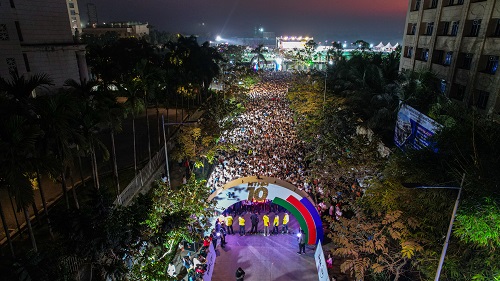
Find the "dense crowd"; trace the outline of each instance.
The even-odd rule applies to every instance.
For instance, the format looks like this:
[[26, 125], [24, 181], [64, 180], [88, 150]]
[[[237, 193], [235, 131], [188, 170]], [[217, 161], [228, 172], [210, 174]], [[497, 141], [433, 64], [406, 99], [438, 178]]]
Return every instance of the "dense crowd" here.
[[253, 88], [248, 95], [245, 104], [245, 112], [236, 118], [233, 122], [233, 129], [225, 133], [221, 138], [221, 142], [228, 142], [238, 147], [238, 151], [226, 152], [219, 156], [219, 163], [215, 168], [208, 182], [214, 190], [222, 188], [226, 183], [241, 177], [252, 176], [262, 176], [275, 177], [287, 181], [303, 190], [310, 191], [310, 184], [306, 181], [307, 175], [307, 163], [304, 159], [305, 154], [303, 142], [298, 139], [295, 128], [295, 124], [289, 102], [286, 97], [288, 86], [284, 74], [272, 74], [264, 78], [263, 82]]

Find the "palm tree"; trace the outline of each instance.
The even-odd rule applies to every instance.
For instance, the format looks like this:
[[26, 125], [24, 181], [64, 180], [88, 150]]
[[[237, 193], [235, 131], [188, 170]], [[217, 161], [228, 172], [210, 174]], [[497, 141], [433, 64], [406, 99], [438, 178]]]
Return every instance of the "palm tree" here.
[[[33, 189], [29, 180], [28, 175], [36, 170], [35, 166], [37, 154], [35, 148], [36, 138], [40, 136], [41, 132], [36, 120], [38, 117], [34, 107], [35, 102], [33, 98], [36, 89], [43, 89], [47, 86], [53, 85], [52, 81], [46, 74], [35, 74], [27, 78], [23, 75], [19, 76], [17, 72], [12, 72], [10, 81], [0, 77], [0, 98], [3, 100], [0, 103], [0, 119], [4, 129], [1, 130], [0, 145], [0, 152], [3, 156], [0, 161], [4, 175], [0, 177], [4, 179], [5, 183], [9, 191], [9, 196], [15, 195], [17, 208], [23, 208], [34, 250], [37, 250], [36, 244], [27, 211], [28, 206], [34, 202], [34, 198]], [[44, 209], [45, 214], [47, 214], [47, 209], [45, 204]], [[39, 191], [43, 193], [41, 186]], [[22, 128], [18, 126], [27, 126]]]
[[10, 194], [14, 196], [18, 210], [23, 210], [28, 228], [30, 237], [34, 251], [37, 252], [37, 247], [28, 213], [28, 208], [34, 201], [34, 192], [29, 177], [29, 173], [32, 168], [32, 158], [35, 153], [35, 149], [36, 143], [42, 133], [39, 127], [24, 116], [14, 116], [0, 119], [0, 178], [4, 179], [4, 185]]
[[10, 235], [10, 232], [6, 222], [5, 214], [3, 208], [1, 204], [1, 199], [0, 201], [0, 218], [2, 222], [2, 225], [4, 229], [6, 236], [7, 241], [11, 252], [11, 257], [14, 258], [15, 258], [15, 254], [14, 249]]
[[141, 85], [134, 79], [121, 84], [117, 84], [117, 86], [120, 91], [127, 99], [124, 104], [126, 108], [126, 112], [130, 113], [132, 116], [133, 143], [134, 165], [134, 171], [137, 175], [137, 158], [136, 137], [135, 120], [138, 114], [140, 114], [144, 109], [144, 103], [142, 98], [141, 89]]
[[[57, 175], [60, 176], [63, 193], [65, 197], [68, 210], [69, 208], [69, 197], [67, 193], [67, 188], [66, 179], [68, 167], [73, 166], [73, 153], [71, 147], [74, 146], [75, 139], [83, 139], [74, 128], [76, 123], [75, 116], [77, 101], [76, 96], [63, 92], [52, 95], [44, 96], [37, 99], [36, 111], [39, 116], [40, 127], [44, 131], [45, 135], [41, 142], [46, 149], [45, 155], [53, 154], [58, 161]], [[73, 195], [76, 207], [79, 205], [76, 195], [75, 187], [73, 187]]]
[[257, 69], [258, 70], [260, 66], [260, 62], [263, 61], [266, 63], [268, 63], [267, 62], [263, 54], [264, 53], [268, 51], [265, 49], [263, 44], [260, 44], [254, 49], [250, 52], [255, 54], [251, 61], [252, 62], [256, 61]]
[[115, 144], [115, 133], [122, 131], [122, 121], [124, 114], [124, 110], [123, 105], [118, 103], [114, 97], [110, 93], [106, 91], [105, 93], [108, 97], [105, 104], [103, 104], [104, 113], [103, 118], [106, 123], [110, 133], [111, 141], [111, 151], [112, 159], [113, 163], [112, 168], [117, 191], [117, 197], [120, 193], [120, 184], [118, 172], [117, 161], [116, 149]]
[[220, 72], [220, 63], [222, 62], [223, 58], [219, 52], [214, 48], [209, 46], [209, 42], [206, 42], [201, 45], [200, 49], [200, 53], [199, 66], [200, 76], [202, 83], [203, 94], [205, 95], [205, 98], [208, 98], [208, 90], [212, 82], [215, 77], [219, 76]]
[[[154, 96], [154, 92], [159, 91], [160, 86], [161, 76], [163, 73], [160, 68], [153, 65], [146, 60], [141, 60], [136, 67], [137, 76], [135, 79], [136, 82], [140, 84], [143, 92], [143, 101], [146, 112], [146, 118], [148, 141], [148, 152], [150, 162], [151, 160], [151, 143], [149, 119], [149, 115], [147, 111], [148, 106], [149, 102], [149, 98]], [[157, 111], [157, 117], [158, 115], [158, 109]]]

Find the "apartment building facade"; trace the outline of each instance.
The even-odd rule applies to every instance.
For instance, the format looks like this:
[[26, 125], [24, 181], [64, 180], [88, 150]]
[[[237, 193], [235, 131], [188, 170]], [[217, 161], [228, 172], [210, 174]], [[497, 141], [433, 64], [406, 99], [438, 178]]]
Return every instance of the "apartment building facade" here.
[[483, 113], [497, 119], [500, 113], [500, 72], [498, 68], [500, 53], [500, 1], [496, 0], [409, 0], [404, 36], [400, 70], [429, 70], [435, 73], [441, 79], [441, 91], [452, 100], [475, 107]]
[[[10, 73], [15, 72], [26, 77], [40, 73], [47, 74], [54, 81], [55, 87], [62, 87], [66, 79], [73, 79], [77, 81], [88, 78], [88, 71], [85, 56], [85, 46], [75, 42], [72, 18], [78, 18], [75, 22], [80, 23], [77, 7], [77, 0], [0, 0], [0, 76], [6, 79], [10, 79]], [[73, 16], [71, 10], [75, 11]]]

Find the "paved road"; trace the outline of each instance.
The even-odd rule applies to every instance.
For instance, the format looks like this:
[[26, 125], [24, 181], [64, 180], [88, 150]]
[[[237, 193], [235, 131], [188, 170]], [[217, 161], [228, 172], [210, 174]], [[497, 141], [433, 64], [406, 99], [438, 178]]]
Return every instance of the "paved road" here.
[[[219, 244], [216, 249], [217, 255], [212, 281], [230, 281], [235, 280], [235, 272], [238, 267], [242, 267], [246, 273], [245, 281], [291, 281], [296, 280], [305, 281], [318, 279], [314, 257], [314, 246], [306, 246], [306, 254], [302, 255], [297, 254], [298, 246], [296, 232], [299, 227], [298, 223], [293, 216], [290, 216], [289, 229], [296, 231], [292, 234], [283, 234], [268, 236], [266, 237], [261, 234], [255, 235], [239, 236], [238, 234], [226, 236], [227, 244], [225, 248], [221, 248]], [[259, 230], [263, 230], [262, 219], [260, 219]], [[247, 222], [250, 222], [250, 213], [245, 216]], [[274, 216], [274, 212], [270, 214], [271, 221]], [[281, 212], [280, 219], [284, 215]], [[251, 225], [247, 225], [247, 231]], [[237, 230], [238, 226], [233, 226]]]

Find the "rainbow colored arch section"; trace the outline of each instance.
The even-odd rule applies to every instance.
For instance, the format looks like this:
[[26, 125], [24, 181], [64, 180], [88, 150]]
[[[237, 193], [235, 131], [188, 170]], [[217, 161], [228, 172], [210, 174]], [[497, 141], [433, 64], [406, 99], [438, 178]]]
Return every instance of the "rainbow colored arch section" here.
[[319, 240], [323, 241], [324, 235], [320, 216], [314, 205], [313, 199], [304, 191], [298, 188], [290, 183], [277, 178], [261, 176], [249, 176], [247, 177], [239, 178], [231, 181], [225, 184], [222, 189], [217, 190], [209, 196], [208, 201], [213, 200], [217, 201], [216, 208], [221, 212], [232, 205], [243, 200], [270, 200], [274, 203], [281, 206], [290, 212], [297, 220], [301, 228], [306, 234], [306, 244], [315, 245]]
[[307, 244], [311, 245], [315, 245], [319, 240], [324, 241], [324, 235], [322, 226], [322, 222], [318, 212], [313, 205], [307, 198], [303, 198], [299, 200], [291, 195], [285, 200], [279, 197], [275, 197], [272, 202], [276, 204], [281, 206], [289, 211], [297, 220], [302, 230], [305, 230]]

